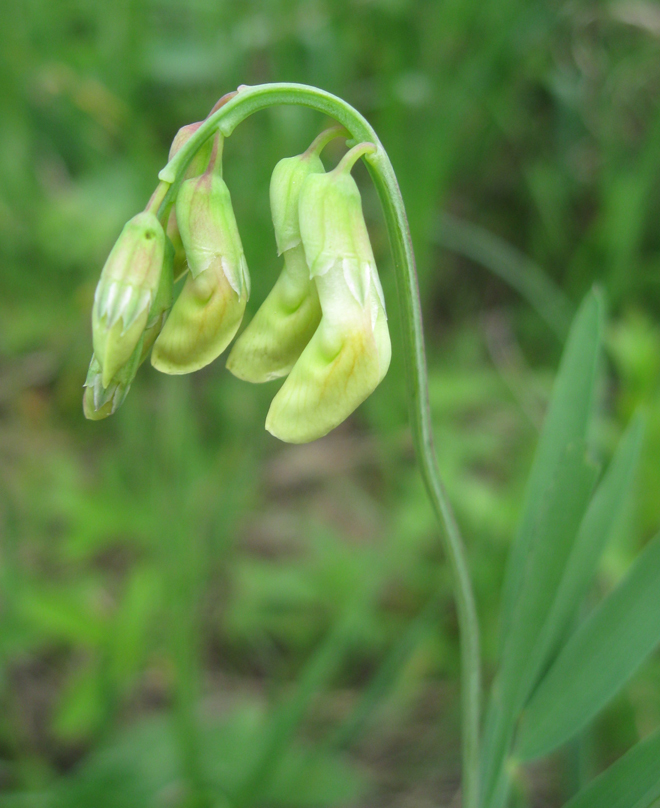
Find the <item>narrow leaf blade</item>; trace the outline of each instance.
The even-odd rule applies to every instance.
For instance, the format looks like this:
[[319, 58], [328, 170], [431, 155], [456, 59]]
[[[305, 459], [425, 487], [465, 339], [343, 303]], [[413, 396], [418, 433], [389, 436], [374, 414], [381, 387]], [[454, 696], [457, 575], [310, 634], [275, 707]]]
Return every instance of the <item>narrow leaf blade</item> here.
[[[595, 392], [602, 323], [602, 303], [599, 295], [593, 291], [584, 300], [573, 322], [561, 362], [527, 487], [521, 521], [510, 552], [502, 600], [501, 638], [503, 660], [491, 697], [485, 723], [481, 759], [482, 805], [489, 806], [497, 793], [505, 793], [497, 784], [507, 780], [503, 767], [511, 746], [515, 724], [529, 692], [530, 668], [527, 664], [534, 632], [525, 630], [533, 623], [536, 631], [543, 625], [553, 600], [545, 596], [560, 584], [561, 577], [555, 574], [561, 565], [553, 567], [552, 586], [544, 586], [543, 609], [538, 602], [534, 619], [528, 626], [520, 617], [524, 612], [519, 603], [524, 589], [532, 599], [536, 594], [530, 578], [543, 574], [543, 564], [536, 563], [536, 572], [529, 568], [539, 556], [535, 549], [540, 542], [550, 548], [558, 532], [573, 541], [588, 502], [575, 500], [575, 493], [583, 487], [575, 482], [582, 476], [583, 460], [578, 455], [585, 445]], [[569, 531], [570, 519], [561, 527], [564, 505], [560, 497], [566, 492], [573, 502], [572, 514], [573, 526]], [[517, 667], [517, 660], [524, 660], [525, 671]], [[584, 496], [588, 496], [588, 487], [585, 476]]]
[[484, 761], [483, 786], [488, 806], [512, 740], [516, 721], [546, 660], [539, 652], [539, 641], [551, 610], [564, 573], [565, 566], [588, 504], [596, 474], [596, 468], [587, 461], [585, 443], [577, 445], [570, 445], [562, 457], [552, 484], [541, 501], [529, 547], [520, 594], [504, 649], [501, 668], [496, 681], [486, 723], [485, 750], [488, 759]]
[[511, 707], [516, 711], [522, 708], [540, 672], [540, 668], [546, 663], [540, 641], [560, 587], [580, 526], [587, 511], [598, 468], [587, 460], [586, 447], [583, 443], [577, 446], [570, 445], [560, 465], [556, 479], [539, 514], [525, 567], [523, 581], [509, 636], [504, 649], [501, 672], [502, 691], [510, 693]]
[[631, 490], [635, 471], [639, 458], [644, 428], [642, 417], [637, 415], [631, 422], [616, 451], [603, 478], [599, 484], [583, 519], [547, 622], [537, 644], [543, 663], [552, 656], [566, 634], [568, 628], [586, 594], [595, 575], [599, 560]]
[[565, 646], [531, 698], [523, 716], [517, 743], [517, 756], [523, 759], [532, 759], [548, 753], [581, 730], [628, 680], [660, 640], [660, 534], [643, 551], [625, 578], [578, 629]]
[[660, 796], [660, 729], [651, 736], [637, 744], [613, 765], [595, 779], [567, 803], [564, 808], [633, 808], [649, 808]]
[[561, 362], [548, 411], [528, 482], [522, 516], [509, 558], [502, 600], [502, 637], [506, 638], [517, 603], [524, 575], [524, 569], [540, 502], [554, 479], [563, 454], [568, 446], [586, 441], [587, 430], [595, 396], [596, 374], [601, 338], [603, 307], [600, 295], [593, 290], [584, 300], [573, 322]]

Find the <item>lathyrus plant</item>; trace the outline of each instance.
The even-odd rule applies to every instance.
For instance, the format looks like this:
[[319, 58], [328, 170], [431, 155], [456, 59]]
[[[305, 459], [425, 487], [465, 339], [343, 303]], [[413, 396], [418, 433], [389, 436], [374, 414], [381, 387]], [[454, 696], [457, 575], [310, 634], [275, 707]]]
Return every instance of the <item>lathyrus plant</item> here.
[[[335, 96], [305, 85], [277, 84], [241, 88], [223, 98], [205, 121], [180, 129], [149, 206], [127, 224], [102, 271], [92, 315], [94, 353], [85, 385], [84, 408], [87, 418], [100, 419], [112, 414], [123, 401], [138, 367], [153, 347], [152, 365], [168, 373], [185, 373], [207, 365], [224, 351], [240, 327], [249, 292], [249, 277], [228, 190], [221, 175], [221, 144], [248, 115], [275, 104], [299, 104], [335, 118], [342, 128], [321, 134], [306, 152], [276, 165], [270, 188], [276, 244], [285, 264], [274, 288], [232, 349], [227, 366], [238, 377], [256, 383], [287, 376], [270, 407], [265, 425], [276, 436], [291, 443], [315, 440], [339, 424], [376, 388], [388, 369], [391, 349], [383, 295], [351, 168], [359, 158], [365, 161], [381, 201], [394, 257], [413, 438], [420, 468], [453, 574], [461, 646], [462, 804], [464, 808], [503, 808], [510, 800], [513, 785], [524, 805], [524, 762], [549, 753], [578, 736], [646, 658], [660, 638], [660, 537], [650, 542], [623, 581], [582, 621], [579, 608], [597, 571], [598, 561], [629, 492], [641, 441], [641, 420], [634, 419], [604, 475], [593, 461], [589, 441], [602, 331], [602, 305], [599, 294], [589, 294], [573, 322], [529, 480], [519, 528], [512, 545], [502, 601], [502, 642], [499, 662], [482, 728], [479, 626], [464, 546], [439, 473], [434, 447], [416, 269], [404, 205], [391, 163], [373, 128], [357, 111]], [[567, 804], [571, 808], [647, 808], [660, 796], [660, 730], [632, 748], [619, 762], [580, 790]], [[335, 169], [326, 172], [319, 155], [328, 139], [342, 133], [352, 146]], [[178, 251], [177, 271], [184, 274], [183, 288], [172, 307], [174, 256]], [[242, 794], [255, 792], [248, 782]]]

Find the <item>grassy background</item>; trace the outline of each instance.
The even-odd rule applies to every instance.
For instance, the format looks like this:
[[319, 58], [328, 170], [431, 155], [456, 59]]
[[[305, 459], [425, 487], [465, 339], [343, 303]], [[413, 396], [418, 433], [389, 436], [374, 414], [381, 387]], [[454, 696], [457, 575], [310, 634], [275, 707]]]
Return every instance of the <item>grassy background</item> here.
[[[418, 260], [428, 346], [432, 405], [441, 466], [467, 542], [483, 626], [486, 675], [493, 669], [502, 568], [561, 346], [562, 324], [594, 281], [604, 287], [611, 308], [596, 443], [605, 458], [637, 405], [648, 408], [648, 429], [639, 485], [602, 568], [599, 586], [607, 590], [657, 525], [660, 439], [660, 59], [660, 11], [651, 0], [548, 2], [517, 0], [213, 0], [25, 0], [0, 35], [0, 806], [390, 806], [448, 805], [458, 780], [457, 635], [448, 574], [411, 452], [391, 260], [377, 200], [363, 168], [356, 171], [387, 298], [394, 341], [392, 368], [380, 388], [347, 423], [317, 444], [283, 446], [262, 430], [274, 386], [250, 387], [227, 374], [222, 359], [193, 377], [165, 378], [145, 365], [118, 415], [101, 423], [84, 422], [79, 401], [91, 349], [89, 321], [93, 292], [102, 264], [123, 223], [146, 203], [178, 126], [204, 117], [219, 96], [243, 83], [299, 80], [339, 94], [367, 115], [391, 156], [407, 204]], [[281, 108], [248, 120], [225, 145], [225, 168], [253, 281], [253, 313], [279, 272], [268, 206], [268, 178], [277, 159], [302, 151], [325, 122], [309, 111]], [[578, 765], [571, 749], [523, 775], [528, 804], [555, 806], [660, 720], [657, 655], [592, 731], [589, 756]], [[531, 303], [510, 287], [520, 270], [528, 281], [542, 271], [545, 285]], [[560, 302], [548, 311], [550, 282]], [[327, 149], [328, 166], [341, 154], [335, 146]]]

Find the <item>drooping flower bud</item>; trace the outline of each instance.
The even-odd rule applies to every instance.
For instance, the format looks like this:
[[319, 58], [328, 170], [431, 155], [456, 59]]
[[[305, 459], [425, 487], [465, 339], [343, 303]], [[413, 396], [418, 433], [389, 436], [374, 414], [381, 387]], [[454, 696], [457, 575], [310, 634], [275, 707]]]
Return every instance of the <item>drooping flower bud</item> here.
[[[189, 178], [201, 175], [207, 169], [213, 151], [214, 139], [211, 137], [205, 141], [194, 155], [185, 172], [185, 177]], [[196, 131], [201, 127], [204, 121], [199, 121], [181, 127], [177, 132], [170, 147], [168, 160], [171, 160]]]
[[146, 210], [132, 218], [124, 227], [105, 264], [96, 290], [92, 318], [94, 352], [100, 367], [101, 381], [104, 388], [108, 387], [111, 381], [132, 355], [146, 327], [150, 310], [160, 283], [165, 256], [166, 236], [160, 223], [152, 211]]
[[190, 272], [153, 349], [151, 360], [154, 367], [164, 373], [181, 374], [198, 370], [213, 361], [227, 346], [238, 330], [249, 294], [249, 275], [228, 189], [221, 175], [221, 157], [222, 135], [216, 135], [214, 151], [206, 171], [200, 176], [185, 181], [178, 192], [176, 204], [177, 218]]
[[316, 330], [321, 318], [321, 310], [315, 286], [311, 278], [301, 241], [299, 218], [299, 196], [305, 179], [310, 175], [325, 172], [319, 153], [330, 140], [344, 133], [342, 127], [333, 127], [320, 134], [303, 154], [281, 160], [274, 169], [270, 186], [270, 203], [278, 254], [283, 255], [284, 265], [276, 284], [250, 323], [236, 341], [228, 358], [227, 367], [234, 375], [247, 381], [259, 383], [283, 376], [289, 372]]
[[85, 417], [91, 420], [100, 420], [113, 414], [124, 401], [139, 366], [146, 358], [162, 328], [172, 304], [172, 295], [173, 281], [172, 276], [173, 248], [170, 242], [166, 240], [164, 260], [157, 290], [149, 310], [145, 328], [128, 360], [120, 367], [115, 376], [104, 386], [101, 365], [94, 353], [92, 357], [84, 387], [83, 406]]
[[[167, 224], [166, 232], [174, 247], [173, 272], [175, 281], [181, 277], [188, 269], [187, 260], [176, 217], [176, 211], [172, 207]], [[209, 138], [195, 154], [187, 168], [185, 174], [186, 179], [201, 175], [208, 166], [213, 147], [213, 138]], [[171, 160], [174, 156], [196, 131], [202, 125], [203, 121], [187, 124], [180, 128], [174, 138], [170, 148], [168, 160]]]
[[347, 153], [335, 170], [326, 174], [312, 174], [305, 180], [300, 197], [300, 229], [307, 262], [317, 287], [322, 313], [320, 325], [271, 404], [266, 423], [267, 430], [280, 439], [294, 443], [308, 442], [324, 435], [343, 421], [378, 385], [388, 369], [391, 356], [391, 346], [382, 291], [364, 219], [359, 191], [349, 171], [358, 157], [374, 148], [369, 144], [360, 144]]

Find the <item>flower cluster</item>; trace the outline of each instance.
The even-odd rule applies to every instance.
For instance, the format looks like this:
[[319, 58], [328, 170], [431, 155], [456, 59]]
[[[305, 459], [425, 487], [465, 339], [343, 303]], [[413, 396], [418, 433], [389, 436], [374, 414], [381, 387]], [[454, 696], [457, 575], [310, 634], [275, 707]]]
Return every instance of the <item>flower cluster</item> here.
[[[270, 405], [265, 428], [282, 440], [300, 444], [321, 437], [343, 421], [378, 385], [388, 369], [391, 352], [383, 295], [364, 219], [359, 191], [350, 171], [357, 160], [376, 146], [362, 143], [352, 148], [332, 171], [326, 172], [319, 156], [326, 143], [344, 131], [337, 127], [322, 133], [303, 154], [279, 161], [271, 177], [270, 200], [276, 243], [284, 265], [271, 292], [233, 345], [226, 366], [238, 378], [255, 383], [287, 377]], [[250, 279], [228, 189], [222, 177], [222, 136], [219, 132], [206, 141], [189, 164], [172, 209], [158, 209], [164, 195], [156, 193], [145, 210], [126, 224], [105, 265], [96, 292], [92, 316], [94, 352], [85, 384], [84, 413], [90, 419], [107, 418], [122, 403], [139, 366], [151, 351], [151, 364], [159, 371], [171, 374], [188, 373], [208, 365], [226, 349], [240, 328], [250, 290]], [[170, 159], [202, 124], [183, 126], [172, 143]], [[180, 277], [184, 281], [173, 304], [173, 284]]]

